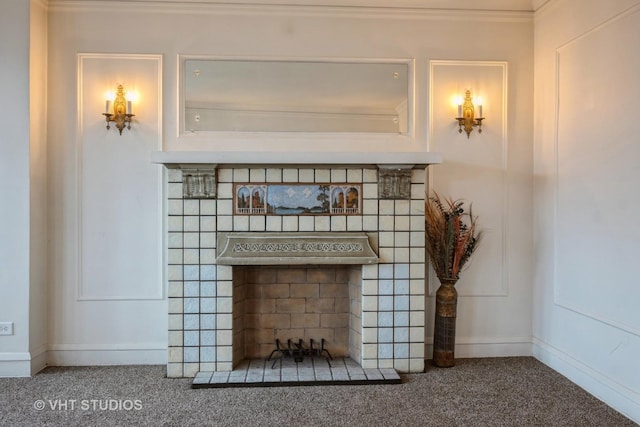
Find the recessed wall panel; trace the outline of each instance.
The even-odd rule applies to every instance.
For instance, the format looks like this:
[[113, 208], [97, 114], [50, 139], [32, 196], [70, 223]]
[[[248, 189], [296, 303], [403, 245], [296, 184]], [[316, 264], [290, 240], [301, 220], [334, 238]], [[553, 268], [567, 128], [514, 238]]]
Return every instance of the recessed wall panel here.
[[[634, 50], [640, 43], [640, 12], [636, 11], [596, 28], [559, 49], [557, 55], [558, 77], [557, 182], [555, 294], [556, 303], [634, 333], [640, 333], [640, 318], [637, 307], [640, 296], [636, 267], [639, 253], [640, 227], [633, 201], [638, 197], [637, 164], [640, 154], [637, 133], [637, 101], [640, 97], [640, 86], [631, 83], [640, 76], [640, 61]], [[616, 40], [626, 40], [623, 45]], [[609, 298], [614, 292], [617, 298]]]

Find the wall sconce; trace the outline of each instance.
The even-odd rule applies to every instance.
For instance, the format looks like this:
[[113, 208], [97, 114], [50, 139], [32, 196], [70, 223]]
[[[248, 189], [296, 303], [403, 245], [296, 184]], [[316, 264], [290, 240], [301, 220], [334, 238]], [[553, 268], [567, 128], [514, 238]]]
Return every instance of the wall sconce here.
[[[117, 91], [114, 101], [108, 100], [106, 102], [105, 111], [104, 115], [106, 119], [106, 128], [110, 130], [110, 122], [115, 122], [115, 125], [121, 135], [125, 126], [129, 129], [131, 129], [131, 123], [132, 119], [135, 115], [132, 112], [132, 101], [125, 98], [123, 86], [118, 84]], [[113, 114], [111, 111], [111, 104], [113, 104]]]
[[462, 133], [463, 129], [466, 132], [468, 139], [474, 127], [478, 126], [478, 132], [481, 133], [482, 120], [485, 120], [482, 116], [482, 105], [481, 101], [478, 101], [478, 116], [476, 119], [474, 112], [474, 106], [473, 104], [470, 90], [466, 90], [464, 101], [459, 100], [456, 120], [458, 121], [459, 129], [459, 133]]

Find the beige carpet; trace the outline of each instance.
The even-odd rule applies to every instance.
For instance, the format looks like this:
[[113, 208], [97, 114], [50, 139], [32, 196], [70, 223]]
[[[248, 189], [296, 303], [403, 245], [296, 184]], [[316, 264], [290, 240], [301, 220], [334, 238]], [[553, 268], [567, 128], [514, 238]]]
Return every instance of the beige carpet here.
[[548, 426], [634, 426], [634, 423], [533, 358], [458, 359], [456, 367], [445, 369], [430, 367], [422, 374], [402, 375], [403, 383], [398, 385], [318, 386], [259, 388], [190, 389], [191, 379], [166, 379], [164, 366], [72, 367], [48, 368], [33, 378], [19, 379], [0, 379], [0, 426], [120, 426], [143, 425], [180, 426], [276, 426], [280, 427], [317, 426]]

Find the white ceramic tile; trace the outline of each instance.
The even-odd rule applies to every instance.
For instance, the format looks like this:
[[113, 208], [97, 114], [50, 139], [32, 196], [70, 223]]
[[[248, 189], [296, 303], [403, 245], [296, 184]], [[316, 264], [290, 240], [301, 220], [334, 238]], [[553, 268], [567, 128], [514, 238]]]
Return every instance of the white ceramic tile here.
[[199, 230], [199, 221], [200, 217], [198, 216], [185, 216], [183, 222], [183, 227], [185, 232], [198, 232]]
[[[393, 312], [379, 312], [378, 315], [378, 326], [381, 328], [385, 327], [386, 328], [392, 328], [394, 319]], [[390, 339], [389, 342], [391, 341]]]
[[229, 297], [233, 296], [233, 282], [229, 280], [219, 280], [217, 283], [217, 296], [222, 297]]
[[168, 235], [167, 242], [168, 248], [182, 248], [183, 246], [183, 233], [181, 232], [169, 232]]
[[378, 368], [381, 369], [391, 369], [393, 368], [394, 360], [392, 359], [380, 359], [378, 362]]
[[168, 363], [167, 366], [167, 377], [172, 378], [179, 378], [183, 376], [183, 364], [181, 363]]
[[368, 265], [363, 265], [362, 268], [362, 278], [365, 279], [377, 279], [379, 276], [379, 266], [375, 264], [370, 264]]
[[394, 332], [393, 328], [387, 327], [382, 327], [378, 329], [378, 342], [381, 343], [392, 343], [394, 339]]
[[356, 215], [351, 215], [346, 217], [347, 223], [347, 231], [354, 232], [363, 230], [363, 227], [362, 216]]
[[217, 211], [217, 205], [216, 200], [201, 200], [200, 203], [200, 214], [203, 215], [216, 215]]
[[216, 170], [216, 176], [217, 180], [219, 183], [228, 182], [232, 182], [234, 177], [233, 174], [234, 170], [233, 169], [225, 168], [221, 168]]
[[425, 368], [424, 353], [424, 349], [423, 351], [423, 355], [416, 358], [409, 359], [409, 372], [413, 372], [418, 373], [424, 372]]
[[[207, 314], [201, 314], [200, 317], [200, 329], [203, 330], [208, 330], [215, 329], [216, 327], [216, 320], [217, 316], [218, 315], [209, 313]], [[215, 300], [214, 298], [210, 298], [210, 299]]]
[[378, 184], [367, 183], [363, 183], [363, 198], [368, 199], [377, 199], [378, 197]]
[[378, 226], [380, 231], [393, 231], [394, 229], [395, 223], [394, 221], [395, 217], [391, 215], [382, 215], [378, 217]]
[[207, 232], [211, 232], [216, 231], [216, 217], [214, 216], [200, 216], [200, 231]]
[[363, 312], [362, 315], [362, 326], [365, 327], [377, 327], [377, 312]]
[[410, 298], [409, 302], [409, 306], [410, 310], [415, 311], [424, 311], [425, 307], [425, 299], [424, 295], [411, 295]]
[[427, 287], [427, 284], [424, 279], [410, 279], [409, 283], [410, 289], [410, 293], [413, 297], [414, 294], [416, 297], [420, 297], [424, 296], [426, 287]]
[[233, 217], [233, 231], [240, 232], [245, 232], [250, 230], [249, 225], [250, 221], [249, 220], [249, 216], [245, 215], [238, 215]]
[[363, 172], [363, 182], [373, 183], [377, 183], [378, 181], [378, 170], [376, 169], [372, 168], [370, 169], [364, 169]]
[[395, 224], [394, 229], [398, 231], [409, 231], [410, 229], [410, 218], [412, 217], [404, 215], [406, 216], [395, 216]]
[[282, 169], [278, 168], [270, 168], [266, 169], [266, 182], [273, 183], [281, 183], [282, 181]]
[[170, 215], [183, 215], [183, 202], [180, 198], [179, 200], [169, 200], [167, 203], [167, 214]]
[[169, 331], [168, 334], [168, 345], [171, 346], [181, 346], [183, 341], [183, 331]]
[[217, 361], [215, 370], [218, 371], [232, 371], [233, 367], [233, 363], [230, 361], [228, 362], [218, 362]]
[[410, 264], [410, 278], [415, 279], [423, 279], [425, 276], [425, 264], [423, 263], [418, 263], [414, 264]]
[[180, 183], [169, 183], [167, 186], [167, 197], [171, 199], [178, 199], [183, 197], [183, 189], [181, 181]]
[[200, 370], [200, 364], [198, 363], [185, 363], [183, 364], [184, 376], [190, 378], [195, 377]]
[[167, 263], [170, 264], [182, 264], [183, 262], [183, 250], [181, 249], [168, 249], [167, 254]]
[[394, 293], [394, 281], [391, 279], [380, 279], [378, 282], [378, 286], [379, 290], [378, 293], [382, 295], [393, 295]]
[[199, 274], [199, 266], [197, 265], [184, 265], [183, 268], [183, 280], [189, 281], [198, 280], [200, 279]]
[[283, 231], [282, 230], [282, 217], [278, 216], [267, 216], [266, 219], [266, 231], [277, 232]]
[[[199, 234], [200, 238], [200, 248], [207, 248], [211, 249], [216, 247], [216, 233], [214, 232], [203, 232]], [[201, 260], [201, 262], [205, 262], [203, 261]]]
[[394, 207], [394, 200], [379, 200], [379, 213], [382, 215], [394, 215], [395, 212]]
[[182, 170], [180, 169], [168, 169], [167, 172], [167, 182], [182, 182]]
[[358, 168], [352, 168], [347, 170], [347, 173], [346, 182], [351, 183], [361, 183], [363, 179], [363, 173], [362, 169]]
[[409, 226], [411, 231], [415, 231], [424, 232], [425, 228], [425, 226], [424, 217], [418, 216], [411, 216], [409, 222]]
[[376, 328], [363, 328], [362, 341], [363, 343], [367, 344], [372, 343], [376, 343], [378, 339], [378, 329]]
[[226, 280], [231, 281], [232, 279], [233, 270], [232, 266], [224, 265], [218, 265], [217, 268], [217, 279], [223, 281], [221, 280]]
[[404, 342], [408, 342], [409, 338], [408, 334], [409, 332], [408, 328], [409, 324], [409, 311], [396, 311], [393, 313], [394, 317], [394, 326], [397, 327], [397, 334], [398, 338], [396, 341]]
[[299, 219], [299, 231], [314, 231], [315, 224], [315, 220], [313, 216], [300, 216]]
[[394, 299], [394, 302], [393, 309], [398, 310], [404, 311], [409, 310], [409, 296], [407, 295], [396, 295]]
[[398, 359], [394, 359], [394, 364], [393, 368], [400, 372], [409, 372], [409, 359], [399, 358]]
[[206, 346], [214, 346], [216, 343], [216, 331], [210, 330], [206, 330], [208, 331], [201, 331], [200, 334], [200, 339], [201, 345]]
[[217, 330], [216, 333], [216, 341], [218, 346], [231, 346], [232, 344], [232, 331], [230, 330]]
[[217, 198], [220, 199], [233, 199], [233, 184], [231, 183], [218, 183], [217, 188]]
[[250, 215], [249, 227], [250, 231], [253, 231], [262, 232], [266, 230], [266, 217], [261, 215], [252, 215], [251, 217]]
[[216, 284], [217, 282], [206, 281], [202, 281], [201, 283], [200, 281], [200, 295], [204, 297], [211, 297], [216, 296], [216, 291], [217, 287]]
[[410, 326], [423, 326], [424, 324], [425, 319], [425, 315], [424, 311], [411, 311], [410, 314]]
[[289, 232], [294, 232], [298, 231], [298, 216], [283, 216], [282, 219], [282, 231]]
[[334, 215], [336, 216], [331, 216], [331, 230], [332, 232], [341, 231], [347, 231], [347, 226], [346, 217], [341, 215]]
[[183, 328], [183, 316], [180, 314], [169, 314], [168, 317], [168, 329], [171, 330], [182, 330]]
[[378, 309], [378, 304], [377, 297], [374, 295], [363, 295], [362, 298], [362, 310], [365, 311], [377, 311]]
[[425, 236], [424, 231], [411, 231], [410, 234], [410, 246], [413, 247], [420, 247], [424, 248], [425, 246]]
[[330, 217], [326, 216], [316, 216], [314, 217], [315, 227], [315, 231], [330, 231]]
[[374, 369], [378, 367], [378, 360], [375, 354], [372, 359], [363, 359], [361, 364], [364, 369]]
[[379, 246], [382, 247], [393, 247], [394, 245], [394, 234], [393, 232], [385, 231], [387, 232], [382, 232], [378, 233], [379, 237]]
[[199, 215], [200, 213], [200, 207], [199, 200], [184, 200], [183, 203], [184, 215]]
[[331, 182], [334, 183], [342, 183], [347, 182], [347, 178], [346, 169], [331, 169]]
[[167, 266], [167, 280], [171, 281], [182, 280], [182, 272], [183, 268], [182, 265], [171, 265]]
[[167, 297], [172, 298], [178, 298], [183, 296], [183, 289], [182, 282], [176, 281], [177, 282], [172, 281], [168, 282], [167, 291]]
[[318, 183], [327, 183], [331, 182], [331, 171], [328, 169], [316, 169], [315, 172], [315, 182]]
[[425, 207], [425, 203], [423, 199], [418, 199], [420, 200], [410, 200], [410, 214], [413, 215], [420, 216], [424, 217]]
[[233, 218], [231, 215], [227, 215], [223, 216], [219, 215], [217, 218], [217, 225], [216, 227], [218, 231], [233, 231]]
[[200, 249], [185, 249], [183, 250], [184, 256], [184, 264], [198, 264], [200, 261]]
[[216, 348], [214, 347], [200, 347], [200, 362], [215, 362], [216, 360]]
[[421, 263], [425, 262], [426, 258], [426, 250], [423, 248], [410, 248], [410, 255], [409, 262], [414, 263]]
[[409, 336], [410, 342], [420, 343], [420, 345], [423, 345], [422, 341], [424, 340], [425, 332], [425, 328], [421, 326], [419, 327], [410, 327], [409, 330]]
[[195, 232], [190, 232], [188, 233], [183, 233], [183, 247], [186, 248], [200, 248], [199, 233]]
[[198, 281], [186, 281], [188, 282], [183, 282], [183, 295], [185, 298], [192, 297], [199, 297], [200, 295], [200, 282]]
[[253, 168], [249, 170], [249, 181], [253, 183], [261, 183], [266, 181], [266, 170], [263, 168]]
[[303, 183], [307, 183], [314, 182], [315, 180], [315, 170], [313, 169], [300, 169], [299, 172], [299, 182]]
[[233, 213], [233, 205], [232, 200], [218, 200], [217, 203], [217, 215], [232, 215]]
[[223, 314], [218, 314], [217, 319], [217, 328], [222, 329], [232, 329], [233, 321], [233, 317], [231, 313], [221, 313]]
[[373, 215], [365, 215], [367, 216], [363, 216], [363, 230], [366, 231], [377, 231], [378, 229], [378, 217]]
[[[199, 346], [199, 335], [200, 335], [198, 330], [192, 330], [188, 331], [184, 331], [184, 346], [187, 347], [192, 347]], [[185, 360], [188, 361], [197, 361], [197, 359], [195, 360]]]
[[406, 231], [402, 231], [400, 232], [395, 232], [394, 235], [394, 245], [397, 247], [409, 247], [410, 245], [410, 233]]
[[393, 282], [394, 290], [394, 294], [399, 295], [408, 295], [409, 293], [409, 280], [407, 279], [400, 279], [396, 278]]
[[392, 359], [393, 357], [393, 344], [389, 343], [385, 344], [379, 344], [378, 347], [378, 358], [383, 359]]
[[234, 169], [233, 170], [233, 178], [234, 182], [240, 182], [240, 183], [249, 181], [249, 169], [247, 168], [236, 168]]
[[168, 361], [170, 364], [173, 363], [178, 363], [183, 361], [182, 353], [182, 347], [169, 347], [168, 352]]
[[425, 185], [423, 184], [412, 184], [411, 187], [411, 199], [423, 199], [425, 196]]
[[288, 168], [282, 170], [282, 182], [291, 183], [297, 183], [298, 181], [298, 169]]
[[167, 230], [170, 232], [178, 232], [183, 231], [183, 217], [181, 216], [170, 216], [168, 217], [167, 226]]
[[412, 358], [417, 358], [424, 357], [424, 345], [421, 343], [410, 343], [409, 346], [409, 357]]
[[393, 267], [393, 272], [394, 278], [398, 278], [407, 279], [409, 278], [409, 267], [410, 267], [408, 263], [396, 263]]
[[185, 331], [188, 330], [198, 330], [199, 328], [199, 315], [197, 314], [185, 314], [183, 318], [183, 326]]
[[376, 280], [369, 280], [363, 279], [362, 282], [362, 295], [376, 295], [378, 292], [378, 281]]
[[233, 303], [232, 298], [230, 297], [217, 297], [217, 313], [232, 313]]
[[395, 200], [394, 202], [395, 208], [394, 206], [395, 214], [398, 215], [409, 215], [411, 210], [410, 207], [410, 201], [408, 200]]
[[216, 311], [216, 298], [200, 298], [200, 308], [199, 312], [202, 313], [215, 313]]
[[362, 213], [365, 215], [377, 215], [378, 213], [378, 201], [374, 199], [364, 199], [362, 202]]
[[168, 313], [171, 314], [181, 314], [183, 311], [183, 305], [182, 298], [169, 298], [168, 301]]
[[[362, 355], [363, 359], [372, 359], [377, 358], [378, 349], [378, 345], [376, 344], [363, 344], [362, 347]], [[368, 368], [364, 366], [363, 366], [362, 367], [366, 369]]]
[[392, 248], [380, 248], [378, 252], [379, 260], [379, 262], [384, 263], [392, 263], [394, 260], [394, 249]]

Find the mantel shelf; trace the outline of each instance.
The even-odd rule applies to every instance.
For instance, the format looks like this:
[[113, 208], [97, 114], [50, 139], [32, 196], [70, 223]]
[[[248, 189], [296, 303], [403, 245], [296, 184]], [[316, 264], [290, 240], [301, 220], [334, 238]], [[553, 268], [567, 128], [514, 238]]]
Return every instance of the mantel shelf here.
[[268, 151], [257, 154], [253, 152], [226, 152], [204, 151], [157, 151], [151, 153], [151, 162], [164, 165], [169, 168], [193, 167], [199, 165], [350, 165], [361, 165], [387, 167], [399, 165], [410, 165], [414, 167], [424, 167], [428, 165], [442, 163], [442, 154], [433, 152], [282, 152]]

